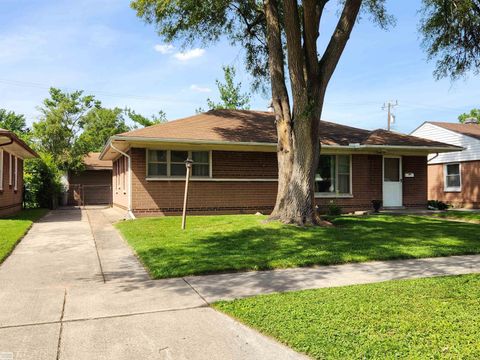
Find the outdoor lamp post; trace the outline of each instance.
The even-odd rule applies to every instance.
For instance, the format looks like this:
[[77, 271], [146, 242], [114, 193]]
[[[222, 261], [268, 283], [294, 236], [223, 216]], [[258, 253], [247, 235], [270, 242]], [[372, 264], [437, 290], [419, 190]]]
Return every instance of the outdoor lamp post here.
[[193, 160], [189, 158], [188, 157], [186, 161], [185, 159], [186, 173], [185, 189], [184, 196], [183, 210], [182, 217], [182, 230], [184, 230], [186, 225], [186, 212], [188, 196], [188, 189], [190, 176], [193, 162]]

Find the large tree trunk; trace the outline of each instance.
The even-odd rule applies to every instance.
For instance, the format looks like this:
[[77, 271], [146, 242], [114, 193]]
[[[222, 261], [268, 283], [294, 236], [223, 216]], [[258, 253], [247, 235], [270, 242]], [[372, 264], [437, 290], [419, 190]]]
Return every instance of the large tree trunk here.
[[303, 0], [303, 11], [300, 15], [297, 0], [283, 0], [283, 28], [286, 38], [288, 66], [293, 104], [293, 109], [290, 108], [289, 96], [285, 86], [284, 57], [282, 38], [282, 25], [279, 14], [278, 0], [265, 0], [264, 6], [267, 29], [267, 41], [272, 92], [272, 100], [275, 112], [278, 141], [277, 155], [278, 161], [278, 189], [276, 203], [270, 219], [298, 225], [315, 225], [319, 223], [317, 215], [314, 192], [315, 176], [320, 155], [320, 146], [319, 127], [326, 88], [345, 46], [356, 19], [362, 0], [347, 0], [335, 30], [323, 56], [319, 61], [316, 44], [320, 19], [327, 0]]

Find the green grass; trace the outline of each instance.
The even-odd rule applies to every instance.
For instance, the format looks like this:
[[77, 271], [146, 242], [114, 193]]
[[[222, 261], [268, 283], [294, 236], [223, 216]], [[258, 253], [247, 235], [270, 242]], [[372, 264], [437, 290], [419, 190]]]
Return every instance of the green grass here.
[[433, 214], [434, 216], [447, 219], [459, 220], [472, 222], [476, 223], [480, 223], [480, 212], [466, 211], [461, 211], [450, 210], [441, 213], [437, 213]]
[[459, 276], [385, 282], [374, 284], [311, 290], [261, 296], [227, 302], [215, 303], [214, 307], [274, 338], [298, 351], [317, 359], [480, 359], [480, 274]]
[[45, 209], [28, 209], [22, 211], [16, 215], [4, 218], [0, 218], [0, 265], [13, 250], [15, 246], [25, 234], [34, 222], [44, 215], [48, 211]]
[[229, 216], [192, 216], [188, 218], [187, 230], [181, 231], [181, 217], [146, 218], [123, 222], [116, 225], [154, 278], [162, 278], [221, 272], [259, 270], [305, 266], [319, 264], [323, 265], [386, 259], [415, 258], [480, 253], [479, 227], [475, 224], [453, 222], [418, 216], [399, 216], [383, 215], [364, 217], [341, 217], [333, 220], [335, 227], [300, 228], [281, 224], [277, 222], [263, 223], [266, 217], [250, 215], [231, 215]]

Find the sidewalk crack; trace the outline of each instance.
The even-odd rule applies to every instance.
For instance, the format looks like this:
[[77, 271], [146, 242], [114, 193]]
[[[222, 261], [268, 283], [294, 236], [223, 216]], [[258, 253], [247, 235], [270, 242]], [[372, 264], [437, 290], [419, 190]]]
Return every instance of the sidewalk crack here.
[[67, 294], [67, 290], [65, 287], [63, 303], [62, 308], [61, 314], [59, 322], [60, 322], [60, 326], [58, 339], [57, 346], [57, 351], [56, 360], [59, 360], [60, 358], [60, 353], [62, 337], [63, 329], [63, 320], [64, 316], [65, 308]]

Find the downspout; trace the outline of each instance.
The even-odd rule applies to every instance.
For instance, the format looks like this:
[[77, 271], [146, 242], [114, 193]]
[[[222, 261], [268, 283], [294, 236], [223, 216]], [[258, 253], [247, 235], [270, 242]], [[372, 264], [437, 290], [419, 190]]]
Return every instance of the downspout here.
[[131, 219], [135, 219], [135, 216], [132, 211], [132, 177], [131, 156], [126, 153], [115, 147], [115, 145], [111, 141], [110, 145], [113, 149], [128, 158], [128, 169], [129, 173], [128, 190], [127, 188], [128, 196], [128, 206], [127, 213], [129, 218]]

